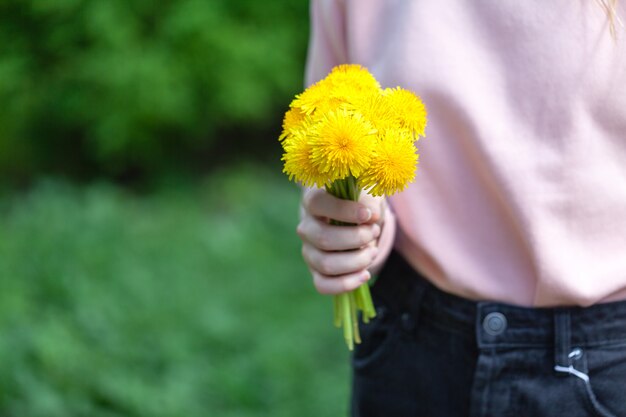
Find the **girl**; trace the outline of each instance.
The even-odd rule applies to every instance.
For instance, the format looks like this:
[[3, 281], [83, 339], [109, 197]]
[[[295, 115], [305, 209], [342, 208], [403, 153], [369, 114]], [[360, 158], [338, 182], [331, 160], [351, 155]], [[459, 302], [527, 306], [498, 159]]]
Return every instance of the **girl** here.
[[[623, 3], [607, 0], [496, 1], [322, 0], [312, 0], [312, 31], [307, 70], [308, 84], [324, 77], [335, 64], [354, 63], [367, 67], [384, 87], [402, 86], [419, 94], [430, 112], [426, 138], [419, 142], [421, 159], [416, 181], [404, 192], [387, 200], [364, 195], [359, 203], [335, 199], [323, 190], [313, 189], [304, 192], [299, 233], [316, 288], [326, 295], [351, 290], [381, 271], [372, 291], [378, 314], [374, 322], [361, 327], [362, 340], [353, 357], [352, 416], [496, 417], [513, 416], [626, 416], [626, 39], [619, 17], [625, 13]], [[329, 226], [328, 218], [359, 224], [353, 227]]]

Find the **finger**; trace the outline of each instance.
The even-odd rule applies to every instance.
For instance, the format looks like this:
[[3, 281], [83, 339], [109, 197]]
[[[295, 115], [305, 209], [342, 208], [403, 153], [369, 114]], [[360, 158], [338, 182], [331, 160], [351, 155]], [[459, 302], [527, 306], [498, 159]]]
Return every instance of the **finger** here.
[[329, 224], [311, 216], [307, 216], [302, 219], [297, 228], [297, 233], [303, 240], [324, 251], [337, 251], [358, 249], [374, 241], [380, 236], [381, 228], [378, 224], [368, 224], [356, 226], [341, 226]]
[[317, 291], [322, 294], [338, 294], [354, 290], [369, 280], [371, 274], [367, 271], [362, 271], [350, 274], [339, 276], [332, 276], [334, 277], [323, 275], [316, 271], [311, 271], [314, 285]]
[[319, 189], [313, 189], [303, 195], [303, 205], [306, 211], [317, 217], [328, 218], [349, 223], [359, 224], [371, 221], [375, 221], [380, 218], [380, 203], [375, 203], [373, 200], [367, 199], [362, 202], [357, 202], [337, 198], [323, 190]]
[[336, 276], [348, 274], [364, 270], [370, 265], [375, 258], [378, 252], [377, 247], [367, 247], [359, 250], [339, 252], [328, 252], [322, 251], [309, 244], [303, 244], [302, 253], [303, 257], [310, 268], [324, 275], [331, 276]]
[[368, 207], [374, 207], [373, 214], [371, 218], [365, 223], [378, 223], [379, 225], [383, 225], [385, 213], [387, 206], [386, 199], [382, 197], [378, 197], [372, 196], [368, 194], [362, 193], [359, 199], [359, 203], [363, 204]]

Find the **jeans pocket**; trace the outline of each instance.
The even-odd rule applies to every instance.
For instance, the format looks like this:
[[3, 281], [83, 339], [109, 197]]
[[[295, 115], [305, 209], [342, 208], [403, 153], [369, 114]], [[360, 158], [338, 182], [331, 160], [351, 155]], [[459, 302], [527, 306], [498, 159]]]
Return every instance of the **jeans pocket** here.
[[626, 416], [626, 345], [597, 347], [586, 349], [583, 356], [579, 359], [576, 368], [583, 370], [588, 377], [587, 379], [579, 378], [578, 383], [579, 391], [585, 399], [587, 406], [594, 416], [603, 417], [611, 417]]
[[356, 345], [352, 360], [354, 371], [361, 371], [373, 368], [385, 357], [385, 353], [397, 335], [396, 326], [397, 321], [384, 305], [377, 307], [377, 316], [367, 324], [359, 322], [359, 328], [362, 342]]

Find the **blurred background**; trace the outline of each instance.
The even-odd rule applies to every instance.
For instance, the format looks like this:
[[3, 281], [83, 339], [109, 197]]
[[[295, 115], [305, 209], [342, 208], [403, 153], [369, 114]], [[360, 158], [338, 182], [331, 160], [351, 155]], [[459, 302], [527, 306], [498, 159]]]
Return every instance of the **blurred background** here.
[[308, 35], [308, 1], [208, 0], [0, 0], [0, 416], [23, 417], [325, 416], [346, 415], [349, 383], [348, 356], [340, 332], [332, 327], [331, 299], [315, 293], [301, 258], [295, 230], [299, 190], [281, 174], [279, 135], [282, 116], [294, 94], [301, 92]]

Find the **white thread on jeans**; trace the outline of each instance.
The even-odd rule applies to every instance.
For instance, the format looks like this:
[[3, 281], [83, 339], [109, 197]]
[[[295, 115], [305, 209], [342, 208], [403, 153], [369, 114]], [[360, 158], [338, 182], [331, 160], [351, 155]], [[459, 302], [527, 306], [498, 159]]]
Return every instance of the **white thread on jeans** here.
[[569, 373], [579, 378], [588, 383], [589, 381], [589, 376], [586, 374], [582, 372], [577, 370], [571, 365], [569, 367], [565, 367], [557, 365], [554, 367], [555, 371], [560, 372]]

